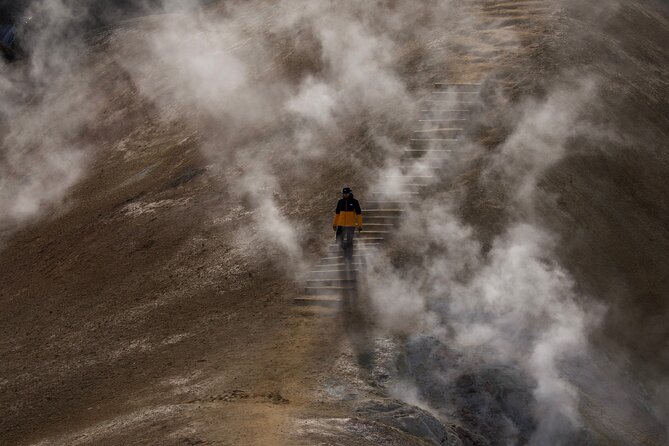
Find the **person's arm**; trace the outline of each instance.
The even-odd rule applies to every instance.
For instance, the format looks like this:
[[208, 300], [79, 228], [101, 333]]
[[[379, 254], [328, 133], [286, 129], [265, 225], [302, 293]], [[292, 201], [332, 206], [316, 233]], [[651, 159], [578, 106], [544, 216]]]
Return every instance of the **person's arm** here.
[[356, 201], [355, 210], [358, 230], [362, 231], [363, 220], [361, 208], [358, 201]]
[[340, 213], [339, 206], [339, 201], [336, 206], [335, 212], [332, 225], [333, 225], [333, 230], [335, 231], [337, 230], [339, 213]]

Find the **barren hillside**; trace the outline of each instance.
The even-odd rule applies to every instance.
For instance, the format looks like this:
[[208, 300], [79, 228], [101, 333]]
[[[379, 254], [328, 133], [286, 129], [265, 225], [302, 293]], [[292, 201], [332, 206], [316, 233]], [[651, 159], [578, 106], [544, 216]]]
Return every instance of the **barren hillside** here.
[[[25, 58], [0, 66], [0, 333], [0, 443], [15, 445], [211, 444], [216, 445], [508, 445], [669, 445], [669, 302], [668, 118], [669, 14], [664, 2], [488, 1], [279, 2], [212, 2], [198, 9], [174, 2], [108, 5], [61, 1], [27, 3], [41, 26], [20, 36], [28, 51]], [[356, 248], [361, 265], [351, 288], [341, 287], [330, 221], [341, 186], [350, 185], [361, 202], [366, 225]]]

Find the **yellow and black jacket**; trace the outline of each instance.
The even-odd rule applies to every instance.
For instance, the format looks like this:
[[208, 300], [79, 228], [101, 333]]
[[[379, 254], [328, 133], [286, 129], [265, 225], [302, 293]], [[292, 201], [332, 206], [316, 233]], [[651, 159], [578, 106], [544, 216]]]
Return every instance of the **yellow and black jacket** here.
[[345, 199], [340, 199], [337, 204], [333, 221], [333, 226], [342, 227], [347, 227], [362, 226], [362, 212], [358, 201], [351, 194], [349, 198]]

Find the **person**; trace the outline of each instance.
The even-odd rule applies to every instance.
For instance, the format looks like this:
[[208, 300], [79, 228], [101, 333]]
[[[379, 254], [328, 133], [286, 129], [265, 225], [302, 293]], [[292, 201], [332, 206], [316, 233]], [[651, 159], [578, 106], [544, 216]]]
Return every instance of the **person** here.
[[350, 187], [344, 187], [342, 191], [342, 197], [337, 203], [333, 220], [333, 229], [336, 233], [336, 238], [340, 246], [344, 251], [344, 258], [350, 260], [352, 257], [353, 240], [356, 226], [359, 232], [363, 230], [362, 221], [362, 212], [359, 202], [354, 197]]

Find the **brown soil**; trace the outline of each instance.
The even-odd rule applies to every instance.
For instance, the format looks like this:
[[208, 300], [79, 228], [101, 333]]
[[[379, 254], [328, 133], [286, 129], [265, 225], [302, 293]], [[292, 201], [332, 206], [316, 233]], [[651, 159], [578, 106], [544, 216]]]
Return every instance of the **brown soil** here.
[[[203, 128], [187, 123], [165, 123], [149, 102], [133, 95], [134, 88], [115, 61], [105, 57], [107, 48], [103, 42], [89, 61], [111, 97], [118, 97], [107, 113], [123, 110], [123, 119], [110, 121], [87, 136], [101, 147], [86, 178], [69, 193], [67, 207], [12, 234], [0, 253], [0, 444], [149, 444], [288, 445], [299, 444], [425, 444], [422, 440], [356, 413], [359, 401], [385, 397], [358, 362], [348, 315], [329, 310], [296, 309], [291, 302], [299, 291], [284, 257], [261, 236], [251, 206], [228, 189], [237, 172], [212, 167], [200, 152]], [[558, 232], [577, 224], [583, 232], [562, 254], [582, 283], [598, 297], [607, 294], [601, 279], [616, 276], [633, 292], [621, 294], [609, 325], [612, 330], [630, 321], [634, 325], [611, 342], [634, 349], [646, 361], [665, 371], [667, 357], [653, 357], [666, 339], [666, 275], [669, 249], [665, 201], [651, 199], [666, 192], [666, 152], [660, 164], [645, 160], [572, 157], [550, 174], [545, 187], [570, 198], [559, 213]], [[478, 20], [496, 25], [457, 37], [424, 61], [424, 72], [407, 74], [407, 83], [417, 87], [433, 80], [474, 81], [493, 73], [510, 98], [541, 93], [541, 79], [558, 70], [556, 65], [599, 55], [569, 52], [580, 45], [565, 38], [549, 2], [472, 2]], [[362, 128], [353, 125], [346, 137], [346, 147], [354, 147], [351, 158], [335, 151], [334, 162], [313, 162], [319, 181], [288, 173], [279, 180], [300, 193], [300, 208], [283, 210], [305, 221], [307, 263], [316, 257], [328, 236], [333, 193], [345, 177], [358, 179], [363, 171], [374, 168], [374, 153], [364, 153], [372, 144]], [[476, 164], [466, 182], [474, 198], [462, 213], [488, 238], [504, 225], [503, 198], [476, 182]], [[600, 176], [614, 189], [616, 216], [609, 199], [585, 195]], [[655, 148], [663, 148], [667, 120], [649, 113]], [[481, 130], [491, 147], [504, 138], [505, 124], [501, 118]], [[411, 71], [411, 45], [397, 57], [399, 70]], [[657, 90], [658, 110], [666, 116], [666, 90]], [[666, 50], [659, 60], [648, 54], [647, 66], [666, 66]], [[447, 71], [437, 69], [441, 50], [450, 57]], [[634, 224], [644, 235], [625, 229], [628, 216], [638, 216]], [[660, 320], [643, 331], [644, 321], [654, 313]], [[630, 27], [623, 14], [612, 26]], [[613, 113], [629, 103], [622, 100], [611, 106]], [[640, 73], [634, 72], [622, 81], [637, 81]], [[633, 102], [643, 113], [647, 113], [640, 99]], [[642, 22], [643, 9], [632, 10]], [[364, 179], [353, 185], [364, 191]], [[280, 150], [270, 155], [279, 163]], [[353, 159], [364, 158], [361, 168]], [[568, 50], [556, 47], [566, 41]]]

